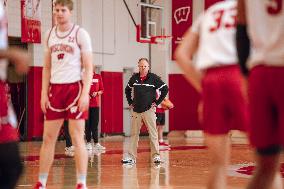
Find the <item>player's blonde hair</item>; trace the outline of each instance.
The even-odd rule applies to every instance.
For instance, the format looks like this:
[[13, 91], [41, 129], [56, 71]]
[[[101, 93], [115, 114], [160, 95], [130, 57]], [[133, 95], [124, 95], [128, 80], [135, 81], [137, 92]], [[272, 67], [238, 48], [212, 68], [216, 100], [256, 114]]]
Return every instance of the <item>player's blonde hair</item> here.
[[73, 0], [56, 0], [54, 3], [54, 5], [60, 5], [68, 7], [68, 8], [71, 12], [73, 9]]

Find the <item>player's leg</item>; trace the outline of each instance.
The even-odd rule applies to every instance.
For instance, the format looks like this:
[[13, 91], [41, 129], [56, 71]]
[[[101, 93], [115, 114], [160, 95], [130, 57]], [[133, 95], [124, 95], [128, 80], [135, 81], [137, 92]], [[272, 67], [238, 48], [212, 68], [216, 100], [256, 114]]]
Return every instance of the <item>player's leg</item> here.
[[[282, 180], [279, 170], [280, 170], [280, 165], [279, 160], [280, 162], [280, 157], [279, 148], [275, 147], [271, 147], [270, 150], [268, 148], [261, 152], [262, 154], [257, 153], [256, 165], [256, 169], [252, 178], [247, 188], [248, 189], [268, 189], [266, 188], [275, 189], [283, 189]], [[275, 154], [268, 154], [269, 151], [273, 152], [274, 150]]]
[[83, 119], [76, 120], [72, 119], [69, 119], [69, 129], [73, 144], [75, 148], [75, 160], [76, 164], [77, 180], [77, 184], [82, 184], [85, 186], [86, 186], [87, 166], [88, 158], [87, 151], [85, 145], [84, 137], [85, 125], [85, 120]]
[[87, 121], [86, 119], [85, 128], [85, 135], [87, 144], [86, 145], [87, 150], [92, 150], [92, 146], [91, 142], [92, 136], [92, 132], [91, 127], [93, 127], [93, 108], [91, 107], [89, 109], [89, 113]]
[[209, 156], [211, 159], [210, 168], [210, 172], [207, 184], [207, 189], [226, 189], [227, 178], [226, 173], [230, 155], [230, 141], [228, 133], [229, 132], [228, 123], [228, 116], [226, 113], [226, 104], [224, 101], [227, 97], [223, 90], [227, 88], [227, 80], [231, 78], [228, 75], [227, 67], [222, 67], [207, 70], [202, 82], [203, 86], [203, 90], [202, 99], [203, 100], [202, 115], [203, 119], [202, 124], [205, 134], [205, 140], [208, 147], [209, 152]]
[[63, 119], [59, 119], [57, 120], [44, 120], [44, 125], [43, 140], [40, 151], [39, 171], [39, 182], [44, 186], [46, 185], [48, 174], [53, 161], [54, 157], [55, 146], [59, 132], [63, 122]]
[[[283, 73], [278, 73], [279, 69], [264, 67], [254, 67], [251, 71], [249, 79], [249, 100], [251, 125], [250, 126], [250, 140], [253, 146], [255, 146], [257, 152], [256, 167], [253, 177], [248, 186], [248, 189], [260, 189], [269, 188], [273, 185], [275, 189], [282, 188], [282, 179], [280, 179], [279, 170], [279, 158], [282, 146], [284, 122], [282, 110], [284, 106], [280, 103], [284, 93], [278, 88], [275, 89], [274, 86], [282, 86], [281, 80]], [[272, 100], [273, 96], [276, 98]]]
[[99, 141], [99, 134], [98, 130], [99, 120], [99, 107], [94, 107], [94, 115], [93, 120], [94, 118], [93, 123], [92, 131], [93, 135], [94, 145], [95, 149], [100, 150], [105, 150], [105, 147], [100, 144]]
[[163, 137], [163, 132], [165, 124], [165, 113], [156, 113], [156, 117], [157, 117], [156, 121], [158, 134], [159, 146], [160, 149], [169, 149], [170, 145], [164, 142]]
[[227, 181], [226, 183], [227, 167], [229, 162], [230, 154], [230, 140], [228, 134], [220, 135], [214, 135], [206, 134], [205, 136], [206, 144], [207, 144], [211, 160], [211, 164], [210, 173], [207, 185], [207, 189], [225, 189], [226, 187]]
[[0, 144], [0, 155], [1, 153], [0, 160], [0, 188], [10, 189], [15, 188], [18, 180], [22, 172], [23, 168], [23, 167], [20, 156], [18, 144], [17, 142], [8, 142], [10, 143], [6, 143]]

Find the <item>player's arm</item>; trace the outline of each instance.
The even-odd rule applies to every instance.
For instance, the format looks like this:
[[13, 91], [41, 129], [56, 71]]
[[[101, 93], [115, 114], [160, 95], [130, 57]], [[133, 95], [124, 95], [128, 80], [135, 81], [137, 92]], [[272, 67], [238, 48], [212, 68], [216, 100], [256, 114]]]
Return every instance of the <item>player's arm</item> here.
[[46, 114], [46, 109], [48, 108], [49, 104], [48, 92], [50, 83], [51, 73], [51, 52], [50, 48], [49, 48], [47, 43], [49, 37], [49, 33], [51, 32], [47, 32], [45, 36], [45, 40], [44, 55], [44, 59], [42, 75], [42, 82], [41, 99], [41, 108], [44, 114], [45, 112]]
[[177, 48], [175, 52], [175, 54], [176, 62], [184, 74], [184, 76], [189, 83], [191, 83], [194, 88], [199, 92], [201, 92], [201, 73], [195, 69], [192, 63], [192, 58], [198, 47], [199, 37], [198, 33], [192, 32], [190, 28], [185, 34], [182, 42]]
[[81, 58], [82, 62], [83, 74], [82, 78], [83, 86], [82, 92], [78, 103], [79, 110], [82, 112], [87, 110], [89, 105], [89, 94], [92, 80], [93, 72], [93, 63], [92, 65], [93, 58], [92, 53], [91, 40], [89, 35], [85, 30], [81, 29], [80, 29], [78, 33], [78, 41], [79, 45], [81, 48]]
[[236, 39], [237, 51], [239, 62], [240, 67], [242, 72], [244, 75], [248, 75], [248, 71], [249, 72], [246, 64], [248, 57], [250, 53], [250, 41], [247, 33], [246, 16], [245, 8], [245, 4], [244, 0], [238, 0], [238, 7], [237, 24]]
[[11, 47], [13, 48], [5, 49], [0, 50], [0, 59], [6, 58], [4, 59], [9, 59], [12, 64], [14, 64], [16, 71], [19, 74], [23, 74], [28, 72], [29, 66], [30, 57], [28, 56], [27, 51], [19, 48]]

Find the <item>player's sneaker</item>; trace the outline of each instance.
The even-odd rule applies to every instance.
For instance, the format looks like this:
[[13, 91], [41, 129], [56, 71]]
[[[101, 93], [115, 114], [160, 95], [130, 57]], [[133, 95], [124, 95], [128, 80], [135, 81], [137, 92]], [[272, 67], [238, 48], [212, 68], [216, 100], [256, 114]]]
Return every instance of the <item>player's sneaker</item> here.
[[86, 144], [86, 149], [88, 150], [92, 150], [92, 144], [93, 143], [89, 142], [87, 143]]
[[80, 183], [76, 185], [76, 189], [87, 189], [87, 188], [84, 184]]
[[43, 186], [41, 182], [38, 181], [35, 186], [34, 189], [45, 189], [47, 188]]
[[99, 143], [97, 143], [94, 145], [94, 149], [99, 150], [105, 150], [106, 148]]
[[71, 147], [65, 147], [65, 155], [68, 156], [73, 157], [74, 155], [74, 146], [69, 146]]

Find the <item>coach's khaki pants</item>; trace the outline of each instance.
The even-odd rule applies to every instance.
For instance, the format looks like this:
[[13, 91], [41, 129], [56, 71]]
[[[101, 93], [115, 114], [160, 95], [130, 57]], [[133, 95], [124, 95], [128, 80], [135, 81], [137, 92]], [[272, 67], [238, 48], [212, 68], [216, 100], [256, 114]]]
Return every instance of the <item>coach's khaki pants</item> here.
[[148, 129], [150, 139], [151, 155], [152, 158], [155, 154], [159, 155], [158, 133], [157, 131], [156, 124], [156, 118], [155, 109], [157, 108], [151, 108], [145, 112], [139, 113], [132, 111], [131, 129], [130, 144], [129, 150], [128, 153], [134, 157], [136, 158], [137, 156], [137, 150], [140, 130], [142, 125], [142, 121], [144, 122]]

